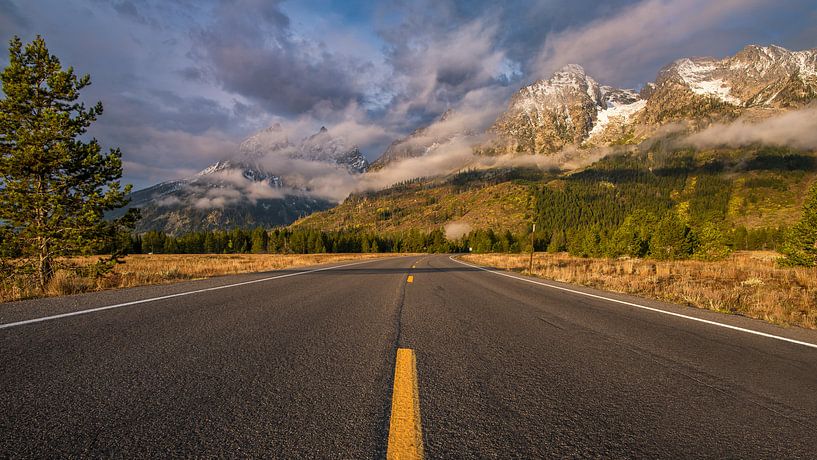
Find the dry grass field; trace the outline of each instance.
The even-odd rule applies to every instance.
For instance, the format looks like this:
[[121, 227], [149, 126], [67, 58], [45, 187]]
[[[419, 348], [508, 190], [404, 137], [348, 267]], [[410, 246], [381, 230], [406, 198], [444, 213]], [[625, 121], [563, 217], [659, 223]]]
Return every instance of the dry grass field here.
[[[725, 260], [713, 262], [689, 261], [662, 261], [631, 259], [584, 259], [562, 254], [536, 253], [532, 275], [548, 279], [630, 294], [755, 318], [782, 325], [817, 329], [817, 268], [779, 268], [775, 261], [778, 255], [771, 252], [736, 252]], [[463, 257], [465, 261], [482, 265], [523, 272], [528, 270], [529, 254], [471, 254]]]
[[[55, 296], [102, 290], [154, 284], [159, 284], [224, 275], [267, 271], [351, 260], [358, 260], [406, 254], [307, 254], [212, 254], [190, 255], [156, 254], [158, 255], [130, 255], [125, 258], [125, 263], [117, 265], [111, 273], [95, 278], [79, 277], [69, 269], [59, 270], [49, 284], [46, 296]], [[4, 302], [42, 296], [39, 292], [20, 283], [10, 282], [0, 286], [0, 302]], [[67, 266], [76, 266], [97, 260], [94, 258], [77, 258], [65, 261]]]

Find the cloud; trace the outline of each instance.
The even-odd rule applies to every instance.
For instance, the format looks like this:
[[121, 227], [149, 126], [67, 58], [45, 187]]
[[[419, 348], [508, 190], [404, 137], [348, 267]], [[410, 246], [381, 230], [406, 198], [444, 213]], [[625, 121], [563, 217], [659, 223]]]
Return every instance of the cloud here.
[[[15, 4], [9, 0], [0, 0], [0, 30], [11, 31], [18, 33], [19, 29], [23, 29], [29, 26], [29, 21]], [[4, 38], [11, 38], [9, 37], [1, 37]]]
[[444, 228], [446, 238], [450, 240], [458, 239], [470, 232], [472, 228], [470, 224], [463, 222], [456, 221], [447, 223]]
[[[717, 2], [653, 0], [570, 1], [388, 0], [373, 2], [286, 2], [278, 0], [78, 0], [0, 1], [0, 39], [5, 42], [15, 33], [30, 41], [37, 32], [45, 36], [53, 53], [82, 73], [91, 73], [94, 84], [82, 93], [88, 102], [103, 101], [106, 111], [92, 130], [104, 145], [121, 147], [125, 156], [125, 180], [140, 187], [190, 174], [232, 154], [241, 139], [274, 121], [291, 126], [302, 138], [324, 125], [351, 144], [358, 144], [370, 160], [376, 158], [391, 142], [421, 126], [433, 124], [420, 144], [456, 137], [464, 131], [480, 131], [505, 107], [511, 94], [529, 80], [547, 75], [565, 62], [577, 62], [603, 83], [633, 85], [652, 79], [659, 68], [684, 55], [726, 55], [748, 43], [775, 43], [792, 48], [814, 46], [816, 8], [812, 0], [726, 0]], [[307, 171], [300, 178], [315, 189], [337, 197], [333, 189], [356, 190], [355, 181], [331, 171]], [[454, 153], [404, 165], [426, 176], [432, 167], [450, 168], [460, 153], [461, 138], [450, 145]], [[456, 111], [446, 122], [433, 122], [449, 107]], [[330, 186], [318, 184], [323, 176]]]
[[678, 142], [700, 148], [708, 148], [726, 146], [739, 147], [757, 144], [776, 146], [784, 146], [807, 150], [817, 150], [817, 107], [810, 107], [801, 110], [786, 112], [780, 115], [757, 122], [752, 122], [745, 120], [738, 120], [729, 124], [715, 124]]
[[[297, 115], [308, 111], [321, 102], [342, 108], [351, 102], [361, 100], [366, 89], [360, 85], [368, 64], [335, 54], [324, 45], [298, 36], [290, 28], [290, 19], [280, 8], [281, 1], [238, 0], [233, 2], [223, 2], [212, 9], [213, 21], [195, 31], [196, 43], [192, 52], [203, 62], [204, 66], [226, 90], [240, 94], [263, 105], [268, 111], [284, 115]], [[196, 74], [189, 68], [185, 73], [189, 76]]]
[[388, 109], [389, 119], [430, 121], [430, 117], [435, 117], [449, 108], [459, 103], [471, 92], [495, 86], [504, 86], [507, 82], [503, 77], [513, 67], [502, 50], [495, 47], [498, 26], [486, 20], [476, 20], [468, 24], [449, 30], [433, 30], [422, 36], [401, 28], [387, 35], [391, 45], [387, 57], [395, 75], [388, 83], [393, 85], [394, 97]]
[[[574, 63], [584, 66], [590, 74], [604, 82], [635, 84], [645, 82], [645, 69], [653, 75], [657, 69], [680, 57], [699, 54], [703, 49], [710, 54], [725, 54], [745, 45], [747, 39], [739, 28], [733, 25], [765, 8], [779, 7], [778, 3], [767, 0], [720, 0], [715, 2], [707, 0], [644, 0], [634, 5], [623, 8], [612, 15], [548, 35], [533, 67], [537, 78], [547, 77], [565, 64]], [[758, 18], [753, 19], [757, 22], [763, 22]]]

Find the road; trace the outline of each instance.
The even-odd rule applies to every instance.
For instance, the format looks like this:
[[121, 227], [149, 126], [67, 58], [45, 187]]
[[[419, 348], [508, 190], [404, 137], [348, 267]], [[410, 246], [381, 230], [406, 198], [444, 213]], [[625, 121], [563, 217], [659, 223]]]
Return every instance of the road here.
[[[813, 458], [817, 449], [817, 353], [815, 331], [781, 328], [748, 319], [549, 282], [544, 285], [463, 265], [443, 255], [393, 258], [327, 267], [215, 278], [207, 280], [0, 305], [0, 457], [177, 457], [380, 458], [397, 443], [398, 393], [408, 405], [406, 431], [415, 427], [427, 458], [700, 457]], [[397, 350], [406, 350], [403, 361], [395, 378]], [[418, 408], [416, 424], [411, 420], [411, 403]]]

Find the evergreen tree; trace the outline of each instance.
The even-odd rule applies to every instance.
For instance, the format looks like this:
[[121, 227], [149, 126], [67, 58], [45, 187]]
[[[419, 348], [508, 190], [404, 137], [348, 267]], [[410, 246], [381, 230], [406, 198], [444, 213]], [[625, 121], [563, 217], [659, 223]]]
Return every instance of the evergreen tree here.
[[547, 248], [547, 252], [552, 253], [562, 252], [566, 250], [566, 236], [564, 230], [559, 229], [553, 231], [552, 236]]
[[613, 234], [608, 253], [614, 257], [625, 255], [635, 257], [642, 257], [646, 256], [649, 250], [649, 244], [656, 221], [655, 217], [649, 212], [642, 210], [637, 210], [630, 215], [626, 217], [621, 225]]
[[800, 221], [790, 229], [780, 251], [786, 256], [782, 261], [785, 265], [814, 267], [817, 266], [817, 182], [811, 188], [803, 207], [802, 215]]
[[726, 243], [726, 238], [721, 228], [716, 223], [707, 222], [694, 231], [696, 246], [694, 252], [693, 258], [701, 260], [716, 260], [725, 258], [730, 253], [730, 249]]
[[265, 253], [268, 251], [269, 237], [266, 230], [262, 227], [258, 227], [254, 229], [252, 235], [251, 252], [256, 254], [261, 253]]
[[692, 254], [693, 246], [693, 241], [690, 229], [678, 216], [675, 212], [668, 212], [658, 223], [654, 233], [651, 238], [650, 243], [650, 255], [656, 259], [671, 260], [688, 258]]
[[[78, 101], [80, 91], [91, 83], [89, 75], [77, 77], [71, 67], [64, 69], [56, 56], [50, 54], [43, 38], [39, 37], [25, 47], [17, 36], [10, 41], [9, 63], [0, 76], [5, 97], [0, 102], [0, 222], [8, 230], [5, 236], [20, 250], [24, 262], [18, 265], [23, 272], [35, 274], [40, 289], [44, 289], [54, 272], [57, 258], [64, 255], [91, 253], [111, 235], [110, 224], [103, 219], [103, 212], [124, 206], [130, 186], [120, 189], [122, 170], [121, 154], [117, 148], [105, 154], [96, 140], [84, 141], [80, 138], [102, 112], [101, 102], [90, 108]], [[130, 213], [125, 221], [135, 222], [135, 213]]]
[[212, 254], [215, 253], [219, 253], [220, 251], [217, 244], [215, 236], [212, 232], [207, 232], [205, 236], [204, 243], [204, 252]]

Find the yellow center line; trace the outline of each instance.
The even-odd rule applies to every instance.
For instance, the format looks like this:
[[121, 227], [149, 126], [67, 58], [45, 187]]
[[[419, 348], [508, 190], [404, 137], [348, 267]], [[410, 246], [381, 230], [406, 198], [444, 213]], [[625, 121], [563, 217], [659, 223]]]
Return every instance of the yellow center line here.
[[413, 283], [414, 277], [413, 275], [409, 275], [407, 279], [407, 283]]
[[416, 358], [413, 350], [401, 348], [397, 350], [395, 369], [394, 383], [387, 452], [387, 459], [423, 459], [423, 447], [419, 400], [419, 395], [416, 365]]

